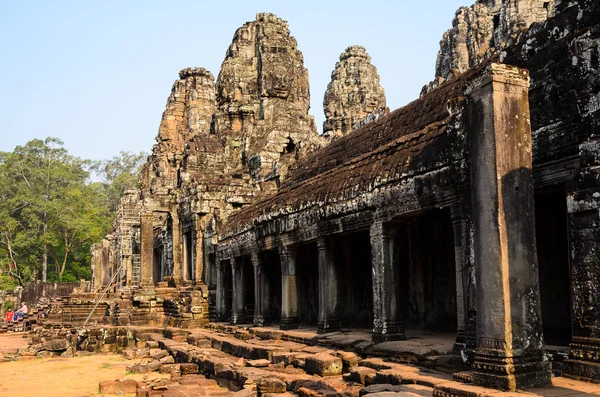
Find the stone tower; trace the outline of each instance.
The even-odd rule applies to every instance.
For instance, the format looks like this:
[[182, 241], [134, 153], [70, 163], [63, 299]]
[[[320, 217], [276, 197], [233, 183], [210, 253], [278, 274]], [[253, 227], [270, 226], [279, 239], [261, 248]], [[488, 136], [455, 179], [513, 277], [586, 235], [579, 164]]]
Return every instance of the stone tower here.
[[308, 114], [310, 99], [308, 72], [304, 67], [303, 56], [299, 50], [295, 39], [290, 33], [287, 22], [268, 12], [256, 15], [256, 20], [245, 24], [237, 30], [223, 62], [217, 81], [217, 108], [215, 116], [215, 126], [217, 133], [227, 140], [225, 151], [230, 166], [248, 172], [259, 183], [278, 177], [277, 164], [283, 155], [299, 150], [301, 145], [310, 147], [310, 141], [318, 137], [313, 117]]
[[195, 136], [201, 134], [208, 134], [211, 129], [212, 116], [216, 106], [214, 76], [204, 68], [187, 68], [180, 71], [178, 80], [174, 83], [164, 111], [156, 138], [157, 142], [154, 146], [149, 161], [145, 164], [140, 182], [143, 192], [157, 194], [167, 194], [178, 185], [177, 174], [185, 148], [185, 142]]
[[553, 15], [555, 6], [559, 1], [553, 0], [478, 0], [475, 4], [469, 7], [462, 7], [457, 11], [452, 23], [453, 27], [443, 34], [436, 64], [436, 78], [447, 79], [465, 71], [476, 65], [492, 53], [502, 49], [515, 42], [521, 32], [526, 31], [532, 23], [545, 21], [549, 17]]
[[389, 110], [386, 106], [386, 99], [384, 90], [380, 84], [380, 79], [376, 67], [371, 64], [371, 59], [363, 46], [350, 46], [342, 53], [332, 73], [332, 78], [325, 93], [323, 106], [326, 118], [323, 128], [323, 133], [332, 136], [343, 136], [355, 129], [358, 125], [366, 120], [372, 121], [387, 113]]

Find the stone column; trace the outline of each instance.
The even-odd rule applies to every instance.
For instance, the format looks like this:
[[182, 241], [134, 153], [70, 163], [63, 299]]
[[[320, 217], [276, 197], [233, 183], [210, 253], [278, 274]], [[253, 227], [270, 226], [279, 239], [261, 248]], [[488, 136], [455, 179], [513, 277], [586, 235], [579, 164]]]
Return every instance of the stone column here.
[[173, 252], [173, 278], [176, 284], [176, 285], [180, 285], [183, 280], [182, 271], [183, 271], [182, 254], [182, 249], [181, 228], [180, 221], [177, 213], [171, 213], [172, 225]]
[[462, 203], [457, 203], [451, 206], [451, 219], [453, 228], [455, 255], [456, 281], [457, 330], [457, 334], [455, 344], [453, 348], [453, 353], [465, 357], [472, 358], [476, 343], [475, 332], [475, 280], [473, 258], [473, 223], [471, 217], [471, 207]]
[[102, 242], [102, 248], [101, 271], [101, 287], [105, 287], [109, 285], [111, 279], [111, 275], [110, 248], [110, 241], [105, 238]]
[[92, 281], [93, 287], [92, 291], [96, 291], [100, 290], [102, 286], [101, 275], [102, 262], [101, 259], [102, 255], [101, 244], [93, 244], [91, 252], [91, 257]]
[[242, 258], [238, 257], [231, 260], [232, 266], [232, 307], [231, 324], [243, 324], [247, 323], [247, 319], [245, 309], [244, 272], [244, 268]]
[[400, 282], [397, 268], [394, 263], [393, 253], [394, 249], [394, 239], [391, 237], [389, 227], [382, 222], [378, 221], [371, 225], [370, 232], [373, 287], [373, 310], [374, 314], [373, 335], [373, 340], [377, 342], [406, 339], [399, 310], [400, 300]]
[[280, 328], [284, 330], [291, 329], [299, 328], [299, 306], [297, 282], [296, 269], [296, 250], [288, 246], [282, 246], [279, 251], [282, 279], [282, 302]]
[[479, 385], [513, 391], [520, 388], [550, 385], [550, 364], [544, 360], [544, 352], [535, 235], [535, 224], [530, 117], [528, 103], [529, 80], [527, 71], [506, 65], [490, 64], [470, 88], [469, 127], [471, 182], [474, 228], [474, 246], [477, 286], [477, 344], [474, 367], [474, 382]]
[[198, 285], [203, 284], [204, 259], [205, 261], [204, 252], [204, 240], [202, 222], [202, 216], [197, 214], [195, 216], [195, 236], [194, 240], [195, 250], [194, 260], [195, 270], [195, 284]]
[[140, 261], [141, 281], [141, 285], [153, 285], [153, 218], [153, 214], [150, 212], [146, 212], [141, 215], [141, 240], [140, 245], [141, 250]]
[[330, 237], [320, 237], [317, 241], [318, 252], [319, 294], [318, 333], [324, 333], [341, 329], [341, 322], [338, 316], [338, 312], [339, 296], [337, 274], [334, 260], [334, 256]]
[[256, 326], [263, 326], [265, 322], [264, 311], [264, 300], [269, 299], [269, 296], [264, 294], [263, 287], [263, 265], [259, 257], [258, 253], [251, 253], [251, 259], [252, 263], [254, 272], [254, 313], [253, 324]]
[[130, 255], [122, 255], [122, 260], [124, 264], [126, 279], [126, 284], [129, 286], [133, 285], [133, 263], [132, 256]]
[[182, 267], [181, 265], [182, 271], [182, 282], [185, 283], [189, 281], [188, 276], [188, 269], [190, 265], [189, 260], [188, 251], [190, 248], [188, 243], [188, 239], [186, 233], [182, 233], [181, 238], [181, 242], [182, 250], [181, 248]]
[[229, 264], [223, 264], [220, 258], [221, 257], [217, 257], [216, 264], [216, 304], [216, 315], [218, 321], [228, 321], [227, 314], [227, 307], [225, 286], [224, 277], [223, 266], [227, 266]]
[[570, 346], [569, 358], [565, 363], [563, 375], [568, 377], [597, 383], [600, 379], [600, 215], [600, 156], [600, 140], [589, 139], [579, 145], [580, 167], [575, 182], [575, 191], [570, 193], [567, 198], [567, 206], [569, 214], [571, 251], [571, 279], [573, 336]]

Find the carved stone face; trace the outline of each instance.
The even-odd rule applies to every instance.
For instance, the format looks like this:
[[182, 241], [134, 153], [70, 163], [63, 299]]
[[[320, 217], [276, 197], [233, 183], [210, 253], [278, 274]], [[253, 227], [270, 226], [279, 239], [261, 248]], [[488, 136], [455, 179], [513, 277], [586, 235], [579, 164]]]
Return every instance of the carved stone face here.
[[265, 73], [263, 77], [263, 96], [287, 99], [289, 95], [292, 83], [292, 79], [288, 72], [283, 68], [279, 68], [272, 72]]

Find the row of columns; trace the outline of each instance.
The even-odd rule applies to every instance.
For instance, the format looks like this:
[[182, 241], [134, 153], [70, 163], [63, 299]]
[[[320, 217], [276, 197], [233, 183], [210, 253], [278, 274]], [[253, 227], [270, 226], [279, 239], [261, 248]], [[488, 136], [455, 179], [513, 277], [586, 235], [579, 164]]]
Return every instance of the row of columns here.
[[[204, 257], [203, 253], [204, 249], [201, 228], [201, 215], [195, 214], [194, 223], [196, 227], [191, 230], [192, 235], [191, 244], [186, 238], [182, 238], [182, 231], [179, 218], [176, 214], [169, 214], [171, 221], [171, 230], [173, 250], [172, 252], [173, 268], [173, 278], [177, 284], [184, 282], [192, 282], [199, 285], [202, 281], [203, 263]], [[153, 263], [154, 253], [154, 237], [153, 233], [154, 221], [154, 214], [150, 211], [141, 213], [141, 284], [147, 286], [154, 285]], [[192, 279], [188, 279], [188, 272], [183, 270], [191, 266], [194, 267], [192, 273]], [[191, 255], [186, 254], [191, 249]]]
[[[469, 313], [476, 312], [475, 383], [509, 390], [550, 384], [550, 369], [543, 357], [544, 352], [535, 238], [535, 225], [533, 199], [531, 132], [529, 121], [528, 96], [529, 81], [527, 72], [510, 66], [490, 64], [468, 90], [470, 98], [468, 136], [470, 146], [471, 192], [472, 208], [455, 208], [452, 213], [455, 238], [458, 326], [459, 332], [466, 334]], [[385, 340], [405, 338], [399, 311], [398, 277], [393, 258], [393, 240], [385, 223], [376, 221], [370, 228], [372, 257], [374, 318], [374, 339]], [[318, 329], [323, 332], [339, 329], [337, 283], [331, 245], [328, 236], [317, 239], [319, 300]], [[284, 247], [280, 253], [282, 265], [282, 323], [286, 328], [297, 322], [298, 299], [294, 257], [289, 247]], [[244, 304], [235, 294], [233, 321], [240, 320], [234, 315]], [[257, 302], [261, 302], [260, 272], [258, 267], [256, 282]], [[471, 258], [475, 258], [478, 266], [471, 266]], [[240, 275], [234, 266], [234, 280]], [[237, 286], [234, 281], [234, 295]]]

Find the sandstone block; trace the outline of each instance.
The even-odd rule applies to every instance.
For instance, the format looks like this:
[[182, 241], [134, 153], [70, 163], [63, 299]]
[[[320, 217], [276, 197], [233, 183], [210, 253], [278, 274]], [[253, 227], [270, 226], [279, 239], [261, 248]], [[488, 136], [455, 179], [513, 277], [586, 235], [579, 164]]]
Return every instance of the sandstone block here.
[[197, 364], [189, 363], [182, 363], [184, 364], [180, 364], [181, 375], [193, 374], [197, 374], [199, 371], [198, 365]]
[[122, 379], [124, 380], [104, 381], [99, 383], [99, 392], [103, 394], [135, 394], [138, 387], [138, 382], [132, 379]]
[[377, 375], [377, 371], [371, 368], [358, 366], [352, 369], [351, 369], [349, 373], [344, 374], [344, 380], [349, 381], [356, 382], [364, 385], [368, 385], [372, 382], [369, 381]]
[[55, 340], [49, 341], [42, 344], [42, 345], [39, 350], [54, 351], [59, 351], [66, 350], [69, 345], [68, 341], [65, 339], [57, 339]]
[[164, 365], [165, 364], [174, 364], [175, 362], [175, 361], [173, 357], [169, 355], [168, 355], [159, 359], [159, 362]]
[[310, 374], [314, 374], [322, 376], [334, 376], [342, 374], [342, 362], [341, 358], [333, 356], [331, 354], [323, 352], [308, 356], [305, 360], [305, 367], [306, 371]]
[[267, 378], [262, 378], [258, 381], [257, 385], [257, 389], [259, 394], [270, 393], [284, 393], [286, 390], [286, 383], [282, 379], [275, 377], [265, 377]]
[[162, 365], [159, 371], [161, 373], [175, 374], [178, 375], [180, 374], [180, 364], [166, 364]]
[[341, 350], [337, 352], [337, 356], [341, 358], [342, 359], [343, 367], [343, 372], [346, 373], [352, 368], [357, 366], [360, 360], [360, 357], [356, 354], [352, 352], [347, 352]]
[[246, 362], [246, 365], [252, 367], [268, 367], [271, 363], [271, 361], [264, 359], [259, 359], [257, 360], [250, 360]]
[[158, 361], [151, 361], [153, 362], [145, 363], [140, 363], [130, 366], [127, 367], [127, 370], [131, 372], [138, 373], [146, 373], [150, 372], [157, 371], [160, 369], [162, 364]]
[[232, 397], [253, 397], [253, 392], [249, 389], [243, 389], [239, 391], [230, 396]]
[[168, 356], [168, 352], [164, 350], [158, 349], [151, 349], [149, 353], [149, 356], [154, 359], [157, 360], [159, 360], [167, 356]]

